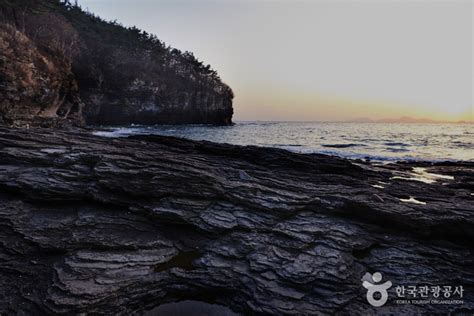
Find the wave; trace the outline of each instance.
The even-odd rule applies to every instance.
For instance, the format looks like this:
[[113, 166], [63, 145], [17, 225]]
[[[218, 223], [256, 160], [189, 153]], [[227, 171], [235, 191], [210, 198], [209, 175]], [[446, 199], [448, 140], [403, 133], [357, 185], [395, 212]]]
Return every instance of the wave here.
[[451, 143], [452, 147], [457, 148], [474, 148], [474, 143], [470, 142], [458, 141], [452, 141]]
[[401, 152], [406, 152], [411, 151], [405, 148], [386, 148], [385, 151], [394, 152], [394, 153]]
[[299, 144], [271, 144], [268, 146], [275, 147], [303, 147], [303, 145]]
[[389, 146], [410, 146], [410, 145], [405, 143], [399, 142], [388, 142], [384, 143], [384, 145]]
[[367, 145], [361, 144], [350, 143], [348, 144], [324, 144], [320, 145], [323, 147], [336, 148], [341, 148], [358, 147], [362, 147]]

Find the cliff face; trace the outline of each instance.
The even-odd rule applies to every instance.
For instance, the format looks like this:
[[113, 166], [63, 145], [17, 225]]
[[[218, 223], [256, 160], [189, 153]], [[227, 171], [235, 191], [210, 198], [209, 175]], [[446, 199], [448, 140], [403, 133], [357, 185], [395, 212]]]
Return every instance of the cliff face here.
[[87, 105], [85, 109], [85, 119], [89, 124], [112, 125], [119, 125], [132, 123], [147, 124], [176, 124], [191, 123], [214, 124], [230, 124], [232, 116], [232, 102], [223, 96], [201, 91], [176, 91], [164, 97], [160, 96], [160, 90], [166, 90], [166, 85], [161, 89], [152, 85], [141, 86], [137, 87], [132, 83], [122, 95], [107, 91], [88, 91], [80, 94]]
[[202, 123], [217, 124], [231, 124], [233, 112], [232, 104], [233, 92], [210, 67], [197, 60], [192, 53], [180, 51], [167, 46], [154, 36], [135, 28], [126, 28], [116, 22], [107, 22], [66, 2], [54, 0], [37, 1], [29, 0], [10, 1], [0, 0], [0, 18], [11, 26], [2, 26], [2, 60], [0, 97], [4, 100], [1, 109], [6, 124], [19, 125], [47, 117], [55, 122], [67, 120], [76, 123], [85, 122], [89, 124], [110, 125], [135, 123], [144, 124]]
[[75, 79], [71, 71], [71, 65], [66, 58], [58, 53], [53, 56], [40, 52], [31, 40], [13, 27], [0, 23], [0, 122], [8, 125], [19, 126], [31, 125], [48, 126], [55, 126], [67, 124], [82, 124], [82, 118], [81, 111], [82, 107]]
[[129, 84], [124, 92], [120, 93], [98, 90], [84, 91], [80, 94], [87, 105], [85, 109], [85, 118], [89, 124], [121, 125], [129, 123], [150, 124], [180, 124], [185, 123], [230, 124], [232, 120], [233, 109], [231, 100], [225, 96], [209, 91], [178, 91], [168, 91], [166, 84], [161, 85], [147, 84], [138, 79]]
[[[73, 68], [79, 84], [81, 96], [86, 105], [84, 112], [87, 122], [95, 124], [113, 124], [136, 123], [148, 124], [161, 123], [196, 123], [229, 124], [233, 115], [232, 102], [233, 94], [231, 89], [223, 83], [215, 71], [196, 59], [192, 53], [170, 48], [155, 37], [135, 28], [127, 29], [116, 23], [107, 23], [94, 16], [83, 13], [79, 8], [72, 7], [65, 15], [69, 22], [79, 31], [82, 47], [73, 62]], [[85, 30], [80, 29], [84, 25], [89, 27]]]

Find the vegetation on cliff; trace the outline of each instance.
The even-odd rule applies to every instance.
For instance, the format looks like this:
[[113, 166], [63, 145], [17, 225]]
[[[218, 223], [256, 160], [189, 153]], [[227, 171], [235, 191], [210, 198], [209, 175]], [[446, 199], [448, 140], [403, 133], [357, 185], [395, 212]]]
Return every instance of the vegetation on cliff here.
[[[222, 82], [217, 73], [199, 60], [190, 52], [184, 52], [167, 46], [155, 36], [134, 27], [127, 28], [116, 22], [108, 22], [68, 1], [50, 0], [37, 1], [31, 0], [0, 0], [0, 17], [3, 24], [2, 29], [13, 27], [30, 41], [33, 48], [51, 62], [62, 59], [66, 68], [70, 68], [82, 102], [76, 102], [76, 106], [84, 103], [83, 113], [86, 121], [93, 124], [160, 123], [205, 123], [226, 124], [231, 122], [233, 91]], [[4, 65], [16, 62], [2, 50], [0, 57], [3, 61], [0, 68], [0, 94], [5, 94], [8, 89], [18, 86], [18, 82], [6, 77]], [[10, 110], [24, 108], [26, 103], [10, 102], [6, 107]], [[65, 113], [60, 111], [56, 115], [63, 118]]]

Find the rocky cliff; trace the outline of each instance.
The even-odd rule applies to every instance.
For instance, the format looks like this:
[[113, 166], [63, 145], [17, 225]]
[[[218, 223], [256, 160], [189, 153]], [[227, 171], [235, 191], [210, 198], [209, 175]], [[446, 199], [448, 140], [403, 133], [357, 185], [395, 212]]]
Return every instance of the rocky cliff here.
[[0, 24], [0, 123], [21, 126], [29, 125], [34, 126], [57, 126], [83, 123], [81, 111], [83, 106], [79, 96], [77, 85], [68, 60], [58, 52], [50, 54], [39, 51], [36, 46], [28, 37], [11, 26], [4, 24]]
[[[300, 155], [277, 149], [223, 145], [155, 136], [114, 139], [99, 138], [89, 134], [38, 129], [0, 129], [0, 313], [23, 315], [59, 314], [132, 315], [166, 302], [191, 299], [219, 303], [246, 315], [397, 315], [472, 314], [474, 310], [474, 262], [472, 241], [474, 237], [474, 163], [424, 163], [376, 165], [321, 155]], [[450, 296], [463, 302], [453, 304], [397, 304], [396, 286], [462, 286], [464, 297]], [[385, 281], [392, 281], [387, 304], [374, 308], [367, 301], [361, 279], [367, 273], [381, 272]]]
[[66, 1], [48, 0], [41, 1], [25, 0], [12, 1], [0, 0], [0, 17], [8, 26], [2, 24], [0, 81], [1, 112], [6, 124], [15, 125], [31, 124], [40, 120], [46, 125], [47, 117], [52, 122], [67, 122], [107, 125], [138, 123], [142, 124], [185, 123], [231, 124], [233, 112], [232, 104], [233, 92], [209, 65], [205, 65], [190, 53], [171, 48], [152, 35], [133, 27], [126, 28], [115, 22], [107, 22]]

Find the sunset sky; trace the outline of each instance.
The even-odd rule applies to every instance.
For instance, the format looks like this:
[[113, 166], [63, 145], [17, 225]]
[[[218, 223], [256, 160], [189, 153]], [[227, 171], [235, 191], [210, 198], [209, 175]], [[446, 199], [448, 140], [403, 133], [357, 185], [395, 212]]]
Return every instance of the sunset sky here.
[[473, 73], [473, 2], [469, 0], [433, 1], [363, 1], [315, 1], [186, 0], [79, 0], [80, 5], [108, 20], [117, 20], [128, 26], [134, 25], [156, 35], [168, 44], [179, 49], [192, 51], [199, 59], [212, 65], [235, 92], [235, 120], [348, 120], [364, 117], [378, 119], [405, 116], [443, 120], [474, 120]]

